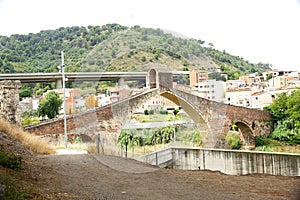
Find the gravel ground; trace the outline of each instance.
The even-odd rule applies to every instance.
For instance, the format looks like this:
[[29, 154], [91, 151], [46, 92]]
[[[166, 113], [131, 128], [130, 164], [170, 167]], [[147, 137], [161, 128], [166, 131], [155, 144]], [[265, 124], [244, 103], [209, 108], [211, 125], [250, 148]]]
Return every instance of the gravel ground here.
[[[158, 200], [173, 199], [208, 199], [219, 200], [228, 199], [232, 200], [237, 199], [285, 199], [300, 200], [300, 177], [289, 177], [266, 175], [259, 174], [242, 176], [225, 175], [218, 172], [204, 171], [200, 170], [194, 171], [190, 171], [167, 169], [162, 169], [133, 160], [108, 155], [90, 154], [77, 154], [85, 152], [67, 151], [60, 151], [60, 155], [36, 155], [24, 148], [21, 144], [0, 132], [0, 149], [22, 155], [24, 158], [24, 164], [22, 170], [17, 172], [0, 167], [0, 175], [8, 176], [28, 187], [31, 194], [27, 195], [27, 199], [109, 199], [115, 200], [140, 199]], [[4, 183], [0, 179], [0, 184]]]
[[300, 177], [289, 177], [265, 175], [255, 175], [239, 176], [225, 175], [218, 172], [202, 171], [190, 171], [166, 169], [162, 169], [141, 163], [134, 160], [112, 156], [81, 154], [79, 155], [61, 155], [39, 156], [37, 158], [39, 164], [41, 164], [39, 174], [35, 184], [41, 194], [45, 197], [60, 199], [162, 199], [247, 199], [299, 199]]

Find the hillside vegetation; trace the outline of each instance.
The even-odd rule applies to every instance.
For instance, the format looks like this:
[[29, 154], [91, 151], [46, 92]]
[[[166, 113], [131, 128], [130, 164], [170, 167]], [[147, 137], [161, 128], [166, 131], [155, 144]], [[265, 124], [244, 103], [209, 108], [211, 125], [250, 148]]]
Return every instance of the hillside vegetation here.
[[103, 26], [73, 27], [64, 27], [54, 30], [45, 30], [35, 34], [22, 35], [0, 36], [0, 73], [44, 72], [54, 72], [58, 71], [57, 67], [61, 62], [61, 51], [64, 51], [65, 57], [66, 71], [74, 72], [83, 71], [145, 71], [153, 66], [162, 65], [174, 70], [209, 69], [221, 68], [225, 71], [232, 73], [231, 78], [243, 74], [254, 72], [261, 72], [267, 70], [270, 64], [256, 64], [250, 63], [241, 57], [231, 55], [223, 51], [216, 50], [211, 43], [205, 46], [205, 41], [193, 39], [185, 39], [176, 37], [169, 33], [165, 33], [159, 29], [145, 28], [138, 26], [128, 27], [117, 24], [108, 24]]

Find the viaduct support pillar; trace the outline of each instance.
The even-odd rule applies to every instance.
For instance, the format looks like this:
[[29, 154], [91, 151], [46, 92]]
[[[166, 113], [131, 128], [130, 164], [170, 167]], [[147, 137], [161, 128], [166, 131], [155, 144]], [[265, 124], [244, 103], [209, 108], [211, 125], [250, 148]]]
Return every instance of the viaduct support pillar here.
[[124, 78], [120, 78], [118, 81], [118, 86], [124, 86], [125, 85]]
[[56, 89], [62, 89], [62, 79], [56, 79]]

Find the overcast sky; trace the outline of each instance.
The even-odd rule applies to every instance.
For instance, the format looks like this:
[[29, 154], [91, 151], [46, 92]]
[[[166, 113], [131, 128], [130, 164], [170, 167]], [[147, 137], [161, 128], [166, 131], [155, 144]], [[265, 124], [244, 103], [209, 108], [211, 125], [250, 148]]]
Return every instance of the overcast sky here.
[[0, 0], [0, 35], [23, 34], [36, 33], [42, 30], [56, 29], [60, 27], [75, 26], [102, 25], [109, 23], [117, 23], [127, 26], [139, 25], [143, 27], [167, 29], [177, 32], [187, 37], [204, 40], [206, 44], [211, 43], [217, 48], [255, 63], [260, 62], [273, 64], [273, 68], [300, 70], [300, 0], [152, 0], [150, 1], [134, 0], [41, 0]]

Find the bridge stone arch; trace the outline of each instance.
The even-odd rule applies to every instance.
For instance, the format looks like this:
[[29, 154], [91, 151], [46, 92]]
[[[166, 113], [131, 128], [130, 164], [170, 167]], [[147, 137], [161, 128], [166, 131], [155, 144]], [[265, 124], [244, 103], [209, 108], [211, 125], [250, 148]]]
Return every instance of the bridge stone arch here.
[[229, 147], [225, 139], [226, 134], [221, 134], [220, 130], [225, 129], [231, 129], [226, 120], [227, 120], [225, 115], [226, 111], [226, 107], [222, 106], [216, 106], [215, 103], [217, 102], [212, 102], [206, 99], [201, 98], [194, 95], [191, 95], [185, 92], [172, 89], [172, 91], [162, 91], [160, 94], [164, 97], [170, 100], [176, 104], [182, 107], [182, 108], [193, 120], [200, 132], [202, 137], [202, 147], [213, 148], [217, 147], [220, 148], [229, 148]]
[[[149, 90], [145, 92], [97, 109], [82, 114], [69, 116], [67, 119], [68, 131], [79, 131], [83, 134], [95, 134], [96, 132], [107, 131], [117, 139], [123, 125], [127, 123], [130, 117], [130, 114], [142, 104], [153, 96], [159, 94], [168, 99], [181, 106], [194, 121], [202, 135], [203, 147], [216, 148], [229, 148], [225, 138], [233, 123], [237, 123], [245, 142], [249, 139], [252, 144], [254, 136], [263, 135], [268, 136], [271, 131], [270, 115], [262, 111], [220, 103], [199, 97], [192, 94], [186, 89], [183, 90], [177, 87], [173, 87], [172, 73], [165, 71], [160, 71], [156, 69], [151, 69], [148, 74], [147, 81]], [[63, 119], [58, 119], [51, 122], [27, 127], [28, 130], [37, 134], [56, 134], [63, 133]]]
[[[239, 134], [240, 138], [242, 141], [244, 146], [255, 146], [255, 138], [254, 140], [255, 135], [254, 134], [251, 126], [254, 124], [254, 121], [250, 127], [246, 122], [240, 121], [238, 121], [234, 124], [238, 127], [239, 131]], [[254, 126], [253, 128], [255, 128]]]
[[259, 110], [229, 105], [209, 100], [193, 95], [186, 87], [182, 88], [177, 86], [174, 88], [172, 76], [167, 72], [157, 70], [158, 81], [157, 88], [160, 90], [160, 94], [166, 98], [172, 101], [176, 104], [182, 107], [193, 120], [198, 127], [202, 135], [203, 147], [224, 148], [229, 148], [225, 138], [233, 123], [236, 123], [240, 131], [240, 137], [242, 140], [244, 145], [254, 145], [254, 137], [261, 135], [268, 136], [271, 131], [270, 114]]

